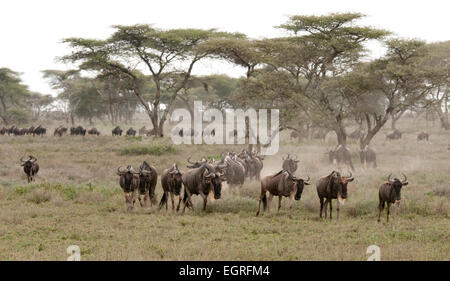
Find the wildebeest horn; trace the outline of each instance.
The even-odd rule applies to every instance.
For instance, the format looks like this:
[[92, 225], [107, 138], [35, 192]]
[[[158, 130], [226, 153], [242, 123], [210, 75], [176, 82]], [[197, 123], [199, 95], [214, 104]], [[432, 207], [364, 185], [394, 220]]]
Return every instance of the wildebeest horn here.
[[117, 174], [119, 174], [119, 175], [123, 173], [125, 172], [119, 169], [123, 167], [119, 166], [117, 169]]
[[25, 162], [27, 162], [23, 160], [23, 157], [21, 157], [20, 160], [22, 163]]
[[402, 174], [404, 178], [404, 181], [403, 179], [402, 184], [407, 184], [408, 183], [406, 175], [403, 173]]
[[350, 174], [349, 176], [346, 176], [346, 178], [352, 178], [352, 172], [350, 171], [349, 170]]
[[308, 179], [304, 180], [304, 182], [309, 182], [310, 180], [310, 176], [308, 174]]
[[187, 160], [188, 163], [195, 164], [195, 163], [190, 161], [191, 157], [190, 155]]
[[391, 177], [392, 173], [390, 173], [387, 179], [389, 183], [390, 181], [391, 183]]

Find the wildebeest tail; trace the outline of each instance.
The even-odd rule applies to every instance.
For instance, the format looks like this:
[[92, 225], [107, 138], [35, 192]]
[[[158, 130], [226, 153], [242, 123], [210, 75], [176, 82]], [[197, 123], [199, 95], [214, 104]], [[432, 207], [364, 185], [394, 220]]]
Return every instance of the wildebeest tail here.
[[161, 207], [164, 206], [165, 203], [166, 205], [167, 199], [166, 193], [164, 193], [161, 198], [161, 200], [159, 204], [159, 208], [163, 208]]

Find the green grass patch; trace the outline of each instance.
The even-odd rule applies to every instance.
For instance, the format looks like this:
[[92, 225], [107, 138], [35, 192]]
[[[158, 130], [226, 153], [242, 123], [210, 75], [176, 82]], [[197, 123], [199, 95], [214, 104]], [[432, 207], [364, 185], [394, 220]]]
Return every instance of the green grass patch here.
[[121, 150], [120, 151], [120, 155], [152, 155], [159, 156], [167, 154], [172, 154], [176, 153], [176, 149], [172, 146], [164, 144], [157, 144], [153, 145], [135, 145], [126, 147]]

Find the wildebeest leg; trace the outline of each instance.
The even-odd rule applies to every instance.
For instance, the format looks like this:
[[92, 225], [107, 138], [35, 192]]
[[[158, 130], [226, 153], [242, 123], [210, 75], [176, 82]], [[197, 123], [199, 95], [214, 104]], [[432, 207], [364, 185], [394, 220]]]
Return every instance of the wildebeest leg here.
[[381, 201], [380, 199], [379, 206], [379, 211], [378, 220], [376, 221], [380, 222], [380, 217], [385, 205], [384, 201]]
[[182, 198], [181, 194], [179, 195], [177, 195], [179, 200], [178, 199], [177, 209], [176, 207], [176, 212], [180, 211], [179, 210], [179, 209], [181, 202]]
[[389, 201], [387, 204], [387, 224], [389, 222], [390, 208], [391, 203]]
[[282, 196], [280, 195], [279, 194], [278, 199], [279, 199], [278, 210], [277, 209], [278, 213], [279, 213], [281, 206]]
[[400, 206], [400, 202], [398, 202], [394, 205], [396, 205], [396, 216], [398, 216]]
[[327, 218], [328, 209], [327, 211], [329, 200], [328, 198], [327, 198], [325, 199], [324, 210], [324, 219], [328, 219]]
[[[190, 203], [190, 199], [191, 195], [189, 191], [185, 188], [186, 200], [183, 200], [184, 206], [182, 212], [182, 214], [184, 214], [186, 206]], [[193, 210], [193, 205], [192, 208]]]
[[340, 205], [339, 200], [337, 200], [337, 221], [339, 218], [339, 209]]
[[323, 209], [324, 199], [323, 197], [318, 198], [320, 199], [320, 212], [319, 217], [322, 218], [322, 213]]
[[207, 195], [206, 195], [201, 191], [199, 192], [201, 197], [202, 197], [203, 201], [203, 211], [207, 210], [206, 209], [207, 201]]
[[267, 205], [267, 211], [269, 215], [270, 213], [270, 207], [272, 199], [273, 199], [273, 195], [269, 192], [269, 195]]
[[330, 221], [332, 218], [332, 199], [329, 200], [330, 208]]
[[292, 218], [292, 210], [293, 204], [294, 194], [293, 192], [290, 196], [289, 209], [289, 217]]
[[[175, 211], [175, 208], [174, 195], [171, 191], [170, 193], [171, 200], [172, 206], [172, 211]], [[166, 210], [167, 212], [167, 208], [168, 202], [166, 202]]]

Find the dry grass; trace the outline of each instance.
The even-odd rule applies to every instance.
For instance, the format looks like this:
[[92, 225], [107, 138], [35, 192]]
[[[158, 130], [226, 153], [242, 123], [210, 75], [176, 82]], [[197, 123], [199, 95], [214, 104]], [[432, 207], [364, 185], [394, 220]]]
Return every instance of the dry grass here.
[[[159, 154], [121, 153], [131, 147], [151, 147], [170, 143], [170, 138], [163, 141], [147, 138], [110, 137], [110, 128], [97, 126], [103, 132], [102, 136], [71, 137], [67, 136], [61, 138], [50, 136], [41, 138], [0, 136], [0, 260], [66, 260], [66, 247], [73, 244], [80, 246], [83, 260], [366, 260], [366, 247], [373, 244], [380, 246], [382, 260], [450, 260], [450, 209], [449, 196], [450, 168], [447, 147], [450, 133], [431, 129], [431, 142], [417, 144], [415, 132], [425, 129], [406, 119], [399, 126], [407, 129], [403, 140], [384, 144], [384, 133], [376, 137], [373, 146], [378, 152], [378, 169], [363, 170], [359, 163], [356, 143], [350, 143], [356, 168], [355, 179], [349, 186], [349, 198], [341, 210], [340, 220], [324, 221], [318, 219], [319, 205], [314, 182], [336, 168], [327, 163], [324, 152], [335, 145], [332, 136], [328, 136], [326, 142], [308, 141], [299, 144], [284, 140], [279, 154], [266, 158], [262, 175], [266, 175], [280, 170], [282, 154], [288, 152], [298, 154], [300, 161], [297, 175], [303, 177], [310, 174], [313, 184], [305, 188], [301, 200], [295, 202], [294, 218], [288, 219], [288, 200], [283, 201], [281, 213], [276, 213], [277, 200], [273, 200], [271, 214], [255, 217], [260, 186], [257, 182], [248, 182], [240, 189], [229, 190], [225, 185], [221, 199], [208, 204], [206, 213], [201, 212], [200, 198], [194, 198], [195, 210], [182, 215], [150, 208], [144, 209], [137, 205], [133, 212], [127, 213], [123, 195], [115, 171], [120, 164], [137, 166], [145, 160], [157, 168], [158, 174], [175, 162], [185, 168], [188, 155], [197, 160], [204, 156], [216, 156], [227, 150], [241, 150], [241, 146], [182, 145], [174, 147], [176, 151], [164, 151]], [[393, 210], [390, 224], [385, 223], [385, 212], [381, 223], [376, 222], [379, 186], [391, 172], [395, 175], [407, 174], [410, 184], [402, 190], [402, 202], [398, 216]], [[41, 167], [35, 183], [27, 184], [18, 160], [22, 155], [35, 154]], [[161, 187], [158, 181], [156, 195], [161, 198]]]

